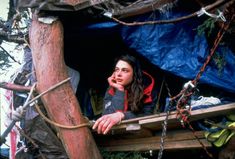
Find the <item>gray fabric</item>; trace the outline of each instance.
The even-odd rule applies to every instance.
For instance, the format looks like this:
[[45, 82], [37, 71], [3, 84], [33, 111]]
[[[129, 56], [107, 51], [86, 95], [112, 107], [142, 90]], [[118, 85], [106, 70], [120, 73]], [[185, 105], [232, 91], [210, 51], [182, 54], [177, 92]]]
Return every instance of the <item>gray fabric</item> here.
[[22, 68], [25, 70], [28, 70], [30, 73], [32, 69], [32, 56], [30, 48], [26, 46], [24, 49], [24, 53], [23, 60]]
[[70, 81], [73, 89], [74, 93], [76, 93], [77, 89], [80, 79], [80, 73], [77, 71], [69, 67], [67, 67], [68, 69], [68, 73], [69, 77], [71, 77]]
[[[113, 96], [108, 93], [109, 88], [108, 88], [105, 95], [104, 100], [103, 111], [102, 115], [114, 113], [118, 111], [123, 111], [124, 107], [124, 96], [125, 96], [124, 92], [120, 91], [117, 90], [115, 94]], [[125, 120], [134, 118], [144, 116], [153, 114], [154, 104], [155, 103], [148, 103], [150, 104], [145, 104], [143, 108], [142, 112], [138, 113], [132, 113], [134, 112], [127, 110], [129, 111], [124, 112], [124, 118]]]
[[124, 91], [115, 90], [117, 91], [115, 93], [112, 97], [107, 91], [104, 98], [104, 102], [105, 110], [107, 110], [113, 108], [111, 109], [115, 112], [119, 110], [122, 111], [124, 110], [124, 98], [125, 94]]
[[40, 116], [38, 116], [32, 120], [27, 120], [25, 123], [25, 131], [27, 135], [35, 141], [35, 143], [40, 147], [37, 149], [28, 141], [27, 146], [29, 147], [29, 151], [28, 153], [32, 155], [35, 158], [40, 158], [40, 154], [38, 153], [38, 149], [39, 149], [44, 156], [48, 159], [67, 159], [68, 157], [64, 149], [62, 144], [59, 139], [52, 130], [52, 128], [50, 128]]
[[31, 120], [37, 116], [40, 115], [33, 109], [35, 108], [30, 106], [26, 109], [25, 120]]

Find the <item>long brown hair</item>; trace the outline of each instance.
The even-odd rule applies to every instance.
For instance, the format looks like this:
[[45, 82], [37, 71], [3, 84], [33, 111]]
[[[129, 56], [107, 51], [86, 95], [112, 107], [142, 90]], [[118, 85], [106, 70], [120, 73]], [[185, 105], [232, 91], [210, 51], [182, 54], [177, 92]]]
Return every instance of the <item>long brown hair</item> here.
[[143, 95], [144, 86], [143, 85], [143, 76], [141, 67], [139, 62], [134, 56], [128, 55], [122, 55], [122, 56], [116, 59], [116, 65], [119, 60], [120, 60], [124, 61], [131, 65], [131, 66], [133, 69], [133, 80], [130, 85], [128, 85], [126, 89], [127, 89], [128, 93], [128, 104], [130, 109], [134, 112], [138, 112], [141, 110], [142, 110], [143, 105], [142, 101]]

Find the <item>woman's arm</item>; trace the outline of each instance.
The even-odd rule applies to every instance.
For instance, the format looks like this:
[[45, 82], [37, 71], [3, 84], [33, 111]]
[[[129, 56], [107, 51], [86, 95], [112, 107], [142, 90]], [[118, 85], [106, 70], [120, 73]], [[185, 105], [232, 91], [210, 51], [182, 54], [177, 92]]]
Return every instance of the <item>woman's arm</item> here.
[[[102, 117], [101, 117], [97, 120], [93, 126], [93, 129], [97, 129], [97, 131], [100, 135], [100, 133], [105, 134], [115, 125], [121, 122], [121, 120], [126, 119], [136, 118], [137, 117], [149, 115], [153, 113], [154, 106], [152, 103], [146, 104], [144, 105], [143, 110], [141, 113], [136, 114], [130, 111], [124, 112], [124, 113], [119, 111], [120, 109], [123, 110], [124, 106], [124, 92], [122, 93], [120, 92], [118, 93], [123, 94], [122, 96], [123, 98], [119, 98], [122, 97], [118, 95], [116, 96], [111, 96], [107, 91], [105, 96], [104, 103], [104, 109]], [[119, 106], [115, 105], [118, 104]]]
[[114, 113], [118, 111], [122, 112], [124, 109], [124, 99], [125, 93], [122, 91], [116, 90], [115, 94], [113, 96], [108, 93], [109, 88], [106, 92], [104, 99], [103, 109], [103, 113], [102, 115]]
[[143, 108], [142, 112], [138, 113], [134, 113], [130, 111], [124, 112], [124, 120], [135, 118], [149, 115], [152, 115], [154, 110], [154, 104], [150, 103], [146, 104], [145, 104]]
[[[124, 92], [120, 91], [117, 90], [115, 94], [116, 95], [111, 96], [107, 91], [104, 98], [104, 108], [103, 115], [108, 114], [114, 113], [118, 111], [122, 112], [124, 109], [124, 96], [125, 96]], [[153, 114], [154, 106], [154, 104], [155, 103], [152, 102], [144, 104], [143, 109], [142, 111], [138, 113], [134, 113], [130, 111], [124, 112], [124, 119], [129, 119], [144, 116]]]
[[95, 123], [92, 128], [97, 130], [98, 133], [106, 134], [113, 126], [119, 123], [124, 119], [124, 115], [122, 112], [124, 108], [124, 92], [122, 91], [116, 90], [115, 94], [111, 95], [110, 93], [109, 95], [109, 89], [107, 89], [104, 99], [104, 101], [102, 117], [99, 118]]

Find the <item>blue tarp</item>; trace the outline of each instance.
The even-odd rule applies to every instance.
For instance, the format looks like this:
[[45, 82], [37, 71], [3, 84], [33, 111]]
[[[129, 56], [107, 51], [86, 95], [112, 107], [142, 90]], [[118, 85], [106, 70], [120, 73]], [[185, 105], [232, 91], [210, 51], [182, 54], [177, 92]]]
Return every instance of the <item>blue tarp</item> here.
[[[182, 22], [173, 24], [155, 25], [147, 25], [135, 27], [122, 27], [122, 37], [125, 42], [129, 47], [134, 49], [141, 54], [147, 58], [154, 64], [160, 68], [164, 70], [172, 73], [178, 76], [189, 79], [194, 79], [205, 61], [210, 51], [206, 37], [198, 34], [196, 29], [198, 26], [199, 18], [195, 18], [188, 20]], [[227, 47], [219, 46], [216, 52], [217, 56], [223, 57], [222, 63], [223, 63], [221, 67], [212, 60], [207, 67], [200, 79], [200, 82], [226, 89], [226, 90], [231, 92], [235, 92], [235, 54]], [[182, 14], [172, 13], [171, 15], [159, 14], [159, 19], [172, 19], [183, 16]], [[149, 19], [145, 17], [141, 17], [141, 21], [142, 19]]]
[[[162, 24], [135, 26], [127, 26], [116, 24], [118, 23], [111, 22], [95, 24], [89, 26], [90, 29], [100, 29], [115, 28], [119, 25], [120, 27], [120, 32], [123, 40], [128, 46], [147, 58], [152, 63], [158, 67], [173, 74], [190, 80], [195, 78], [210, 52], [210, 48], [205, 35], [199, 35], [196, 30], [200, 23], [200, 18], [195, 17], [178, 23]], [[224, 60], [220, 67], [216, 64], [214, 60], [210, 61], [200, 79], [198, 83], [203, 83], [215, 86], [234, 93], [235, 91], [235, 54], [227, 47], [219, 46], [215, 53]], [[156, 19], [154, 20], [164, 19], [173, 19], [184, 16], [186, 14], [172, 11], [167, 14], [161, 14], [155, 15]], [[140, 21], [153, 20], [149, 15], [145, 15], [132, 20], [135, 21]]]

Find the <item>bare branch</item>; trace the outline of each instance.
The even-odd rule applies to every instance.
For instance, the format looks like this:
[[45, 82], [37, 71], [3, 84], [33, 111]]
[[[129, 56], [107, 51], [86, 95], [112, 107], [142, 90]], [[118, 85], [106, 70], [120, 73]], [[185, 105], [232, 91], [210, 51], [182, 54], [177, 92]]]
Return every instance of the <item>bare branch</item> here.
[[31, 86], [24, 86], [16, 84], [4, 82], [0, 82], [0, 88], [2, 88], [15, 91], [22, 92], [29, 92], [31, 88]]
[[22, 64], [20, 62], [16, 61], [14, 57], [9, 54], [1, 45], [0, 48], [13, 60], [13, 61], [19, 63], [17, 64]]
[[24, 44], [25, 42], [25, 38], [18, 37], [20, 36], [18, 35], [10, 35], [6, 32], [4, 31], [0, 31], [0, 39], [10, 42], [14, 42], [20, 44]]

